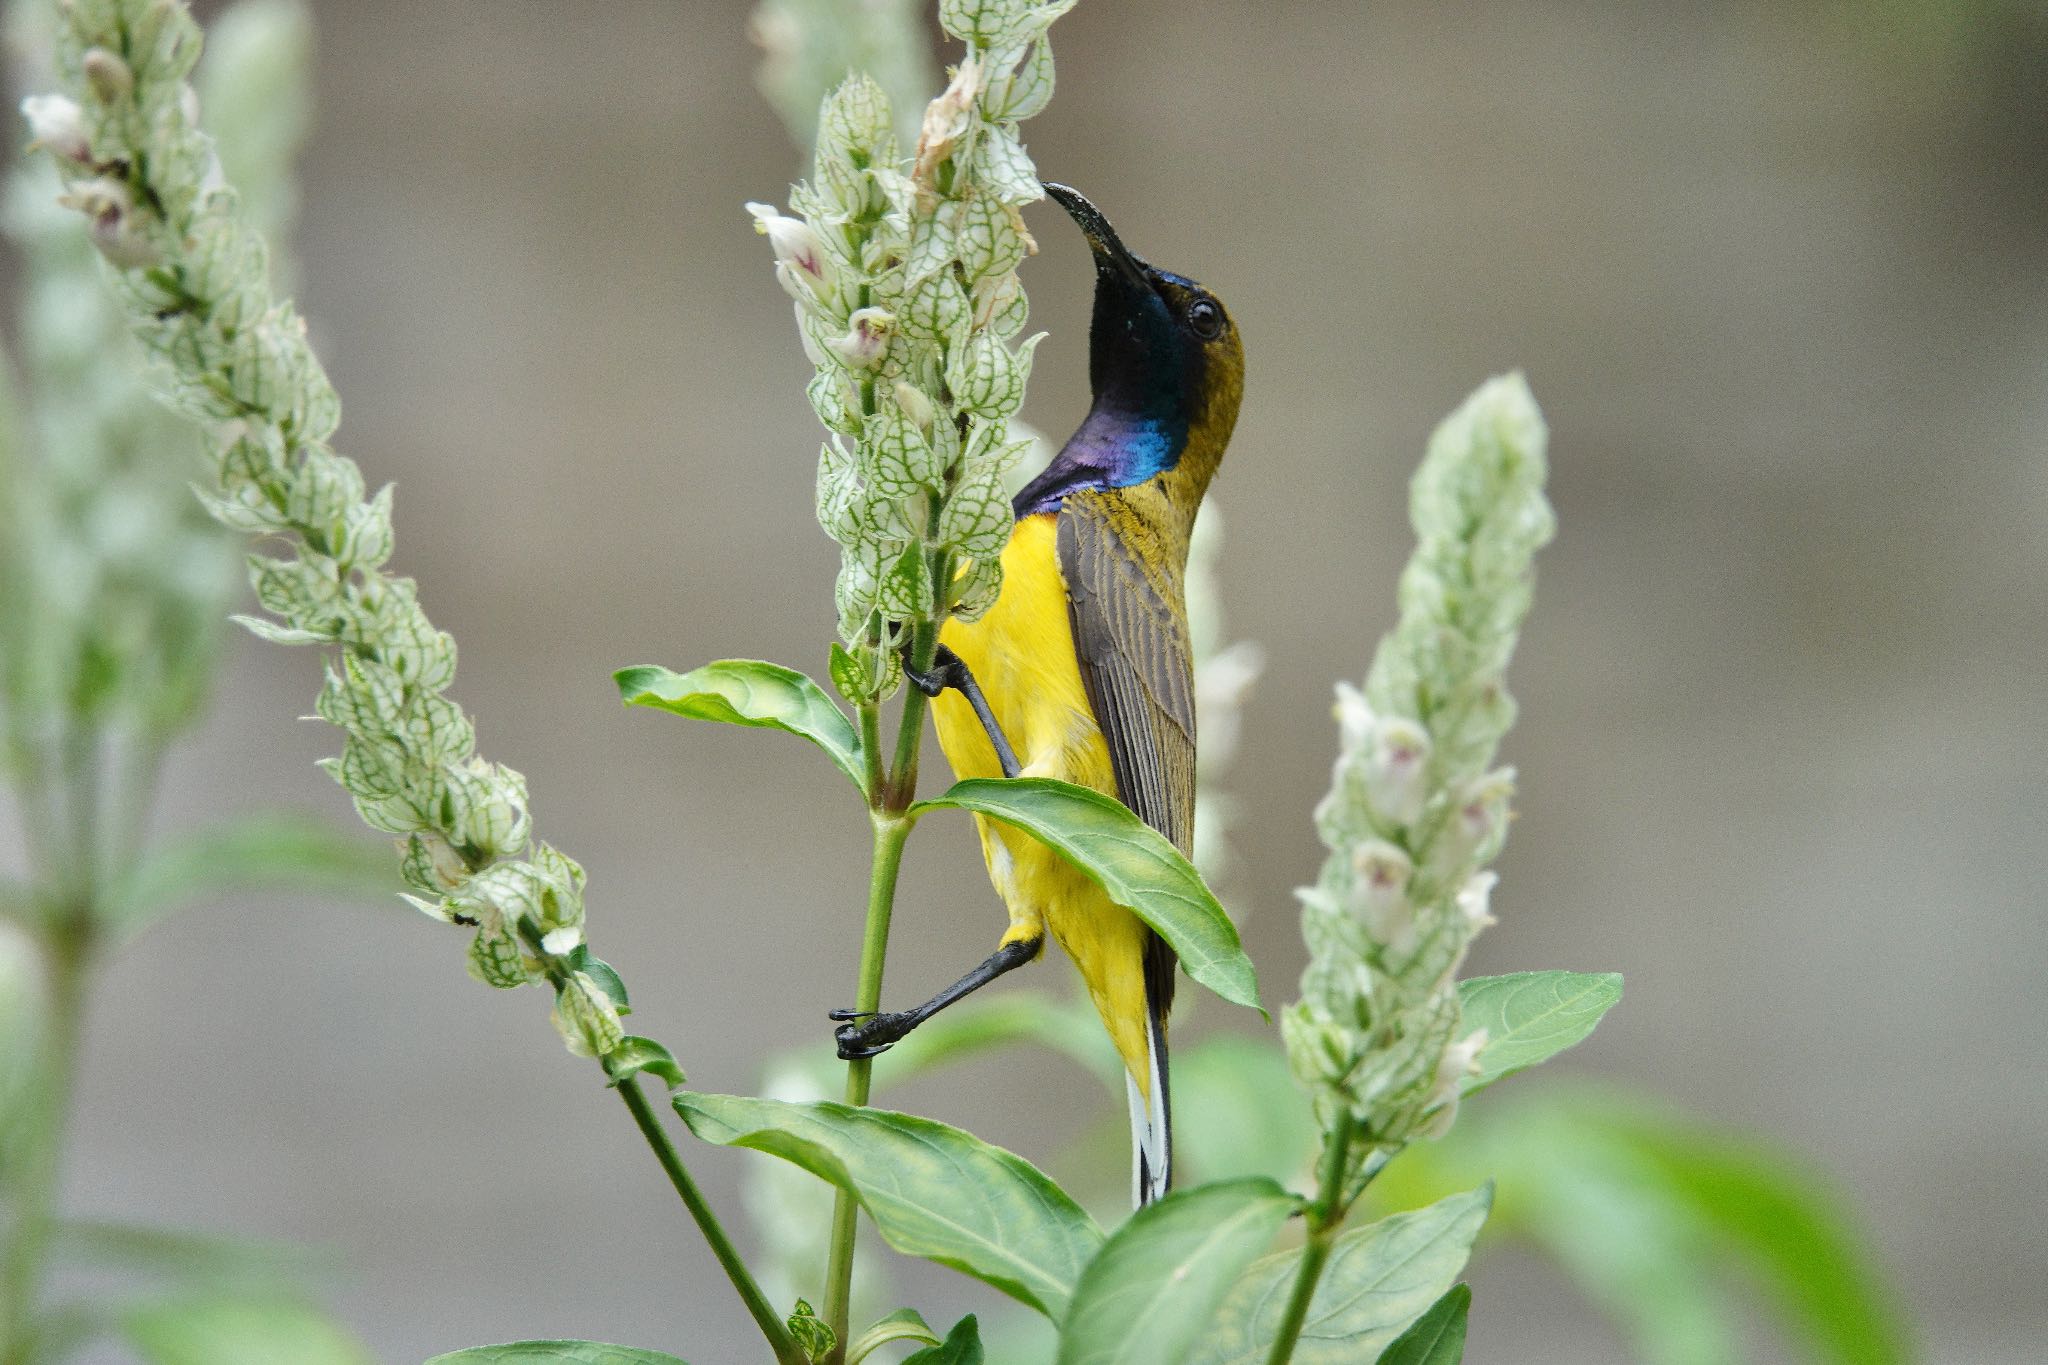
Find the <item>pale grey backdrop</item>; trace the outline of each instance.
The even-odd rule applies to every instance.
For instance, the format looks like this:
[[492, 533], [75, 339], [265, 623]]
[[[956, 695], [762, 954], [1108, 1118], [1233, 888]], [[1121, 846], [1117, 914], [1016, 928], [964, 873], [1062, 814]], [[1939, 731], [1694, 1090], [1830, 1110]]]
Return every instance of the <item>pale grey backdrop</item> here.
[[[2048, 1318], [2041, 1198], [2048, 1115], [2040, 1042], [2043, 626], [2048, 626], [2046, 28], [2009, 5], [1310, 4], [1087, 0], [1059, 26], [1060, 96], [1029, 133], [1042, 170], [1086, 188], [1140, 251], [1214, 285], [1248, 337], [1249, 397], [1218, 491], [1229, 510], [1228, 607], [1272, 655], [1237, 765], [1250, 939], [1272, 997], [1285, 998], [1301, 958], [1288, 893], [1316, 864], [1307, 811], [1327, 779], [1330, 680], [1358, 673], [1390, 615], [1406, 478], [1432, 422], [1489, 372], [1524, 366], [1551, 420], [1559, 523], [1516, 674], [1521, 812], [1477, 968], [1622, 968], [1630, 997], [1571, 1066], [1665, 1090], [1728, 1124], [1773, 1130], [1838, 1173], [1942, 1362], [2037, 1360]], [[303, 304], [347, 406], [341, 445], [399, 492], [400, 567], [463, 647], [457, 695], [478, 713], [485, 752], [530, 776], [539, 830], [588, 864], [593, 938], [633, 982], [642, 1030], [670, 1041], [705, 1088], [749, 1088], [765, 1050], [826, 1038], [823, 1013], [850, 995], [865, 852], [863, 820], [815, 756], [796, 743], [621, 712], [605, 675], [620, 663], [754, 655], [821, 667], [835, 554], [810, 518], [815, 433], [788, 313], [739, 203], [779, 195], [794, 157], [754, 92], [739, 3], [536, 5], [321, 3], [318, 131], [306, 165]], [[389, 1361], [511, 1335], [586, 1335], [691, 1349], [699, 1363], [752, 1359], [747, 1326], [614, 1103], [554, 1039], [540, 992], [494, 994], [464, 977], [459, 936], [402, 909], [248, 898], [154, 931], [109, 973], [93, 1014], [66, 1201], [73, 1209], [324, 1242], [346, 1262], [334, 1301]], [[347, 812], [312, 760], [335, 747], [310, 711], [315, 658], [239, 640], [205, 731], [171, 770], [164, 829], [260, 806]], [[915, 845], [889, 993], [920, 992], [986, 952], [1001, 924], [963, 828], [935, 827]], [[1623, 1361], [1627, 1351], [1544, 1267], [1500, 1258], [1480, 1268], [1473, 1361]], [[1044, 345], [1026, 414], [1057, 434], [1084, 406], [1085, 253], [1057, 213], [1040, 207], [1030, 283]], [[917, 1101], [1033, 1154], [1071, 1134], [1058, 1067], [979, 1068]], [[938, 1273], [911, 1282], [935, 1314], [989, 1298]], [[743, 1155], [696, 1151], [707, 1185], [729, 1206]]]

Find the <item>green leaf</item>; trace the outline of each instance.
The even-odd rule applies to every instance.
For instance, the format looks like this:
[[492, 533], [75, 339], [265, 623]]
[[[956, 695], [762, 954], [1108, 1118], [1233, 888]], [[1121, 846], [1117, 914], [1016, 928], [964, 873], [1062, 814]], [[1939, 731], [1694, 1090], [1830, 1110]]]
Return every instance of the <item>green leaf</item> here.
[[626, 986], [616, 970], [608, 963], [590, 953], [586, 943], [578, 943], [567, 957], [572, 968], [585, 973], [610, 1001], [620, 1015], [631, 1014], [630, 1002]]
[[960, 1320], [949, 1333], [944, 1342], [913, 1353], [903, 1361], [901, 1365], [983, 1365], [984, 1354], [978, 1331], [976, 1316], [970, 1314]]
[[698, 1138], [718, 1144], [743, 1146], [781, 1157], [852, 1193], [874, 1220], [884, 1240], [897, 1251], [958, 1269], [1055, 1318], [1063, 1313], [1077, 1278], [1103, 1242], [1103, 1233], [1060, 1187], [1024, 1159], [955, 1128], [925, 1118], [822, 1101], [800, 1103], [686, 1092], [672, 1098], [675, 1108]]
[[1320, 1140], [1311, 1105], [1295, 1084], [1283, 1049], [1271, 1038], [1219, 1033], [1174, 1052], [1172, 1074], [1172, 1098], [1175, 1110], [1175, 1160], [1199, 1181], [1265, 1175], [1285, 1185], [1302, 1179], [1309, 1171]]
[[1453, 1287], [1386, 1349], [1377, 1365], [1459, 1365], [1463, 1357], [1471, 1293], [1468, 1285], [1460, 1284]]
[[[1386, 1218], [1338, 1237], [1316, 1290], [1293, 1359], [1296, 1365], [1351, 1365], [1374, 1358], [1451, 1287], [1463, 1269], [1491, 1202], [1491, 1186], [1444, 1199], [1426, 1209]], [[1265, 1360], [1287, 1302], [1302, 1252], [1291, 1250], [1254, 1262], [1225, 1301], [1213, 1327], [1187, 1359], [1200, 1365], [1257, 1365]]]
[[808, 1301], [798, 1297], [793, 1311], [784, 1322], [790, 1334], [808, 1361], [821, 1362], [837, 1344], [835, 1335], [829, 1324], [819, 1317]]
[[613, 1087], [644, 1071], [661, 1079], [672, 1089], [685, 1083], [686, 1078], [679, 1065], [665, 1046], [651, 1039], [627, 1034], [615, 1048], [603, 1058], [603, 1064]]
[[915, 805], [913, 815], [941, 808], [963, 809], [1015, 826], [1043, 842], [1097, 882], [1116, 903], [1128, 907], [1162, 936], [1178, 955], [1189, 976], [1234, 1003], [1260, 1009], [1254, 968], [1241, 946], [1236, 928], [1196, 871], [1172, 844], [1116, 800], [1090, 789], [1050, 779], [963, 779], [941, 796]]
[[1565, 971], [1536, 971], [1462, 980], [1458, 985], [1467, 1034], [1479, 1026], [1488, 1029], [1488, 1040], [1478, 1057], [1479, 1071], [1464, 1081], [1461, 1092], [1468, 1095], [1570, 1048], [1588, 1036], [1605, 1012], [1622, 998], [1622, 976], [1618, 973], [1580, 973]]
[[262, 889], [370, 896], [390, 892], [398, 883], [389, 843], [363, 837], [359, 831], [301, 814], [253, 815], [172, 838], [148, 852], [110, 900], [107, 923], [119, 934], [129, 936], [184, 905], [244, 890]]
[[847, 701], [856, 706], [869, 697], [873, 689], [866, 666], [835, 639], [831, 644], [828, 662], [828, 674], [836, 691]]
[[662, 1352], [580, 1340], [530, 1340], [499, 1345], [472, 1347], [431, 1357], [423, 1365], [687, 1365], [679, 1358]]
[[293, 1301], [207, 1297], [154, 1302], [122, 1311], [118, 1320], [119, 1332], [147, 1365], [275, 1365], [282, 1360], [297, 1365], [370, 1365], [372, 1356], [351, 1334], [320, 1312]]
[[697, 719], [778, 729], [810, 740], [824, 751], [857, 788], [865, 789], [859, 736], [850, 720], [815, 682], [799, 671], [758, 660], [715, 661], [683, 675], [657, 666], [637, 666], [619, 670], [614, 676], [625, 704], [650, 707]]
[[939, 1338], [915, 1309], [902, 1308], [879, 1320], [855, 1338], [847, 1351], [847, 1365], [857, 1365], [876, 1349], [892, 1342], [913, 1341], [932, 1346], [941, 1344]]
[[1281, 1226], [1299, 1206], [1299, 1199], [1268, 1178], [1256, 1178], [1201, 1186], [1169, 1196], [1138, 1211], [1116, 1231], [1081, 1276], [1062, 1329], [1058, 1365], [1181, 1365], [1246, 1267], [1264, 1252]]

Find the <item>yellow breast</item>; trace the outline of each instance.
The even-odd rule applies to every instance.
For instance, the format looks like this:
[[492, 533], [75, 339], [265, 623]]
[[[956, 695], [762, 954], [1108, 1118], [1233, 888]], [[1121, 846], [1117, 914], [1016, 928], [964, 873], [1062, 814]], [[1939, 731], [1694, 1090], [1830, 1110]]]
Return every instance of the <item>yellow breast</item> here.
[[[977, 622], [948, 622], [940, 637], [973, 671], [1026, 776], [1055, 778], [1115, 795], [1109, 752], [1090, 705], [1075, 656], [1066, 589], [1058, 564], [1055, 517], [1047, 513], [1019, 521], [1003, 553], [1004, 582], [998, 602]], [[1143, 955], [1146, 927], [1058, 855], [1022, 832], [976, 817], [991, 879], [1010, 911], [1011, 926], [1003, 941], [1034, 938], [1049, 930], [1079, 968], [1113, 1041], [1141, 1088], [1149, 1095]], [[1001, 777], [1000, 763], [969, 703], [951, 689], [932, 703], [939, 741], [956, 776]]]

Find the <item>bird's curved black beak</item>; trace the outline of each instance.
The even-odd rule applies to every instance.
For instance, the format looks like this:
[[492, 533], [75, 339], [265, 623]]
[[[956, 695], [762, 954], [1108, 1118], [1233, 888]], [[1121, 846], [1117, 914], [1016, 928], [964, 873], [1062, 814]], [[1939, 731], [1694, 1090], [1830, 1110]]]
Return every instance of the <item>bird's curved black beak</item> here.
[[1041, 182], [1048, 195], [1064, 209], [1083, 231], [1100, 266], [1123, 275], [1135, 286], [1149, 288], [1146, 266], [1125, 247], [1112, 225], [1087, 198], [1069, 186], [1052, 182]]

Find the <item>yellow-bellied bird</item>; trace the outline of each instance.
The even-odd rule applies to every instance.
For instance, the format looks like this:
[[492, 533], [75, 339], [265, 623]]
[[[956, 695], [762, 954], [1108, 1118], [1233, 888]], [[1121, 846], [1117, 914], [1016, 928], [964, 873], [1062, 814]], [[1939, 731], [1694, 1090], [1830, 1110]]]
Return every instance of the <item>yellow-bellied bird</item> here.
[[[958, 777], [1048, 776], [1111, 793], [1187, 855], [1192, 850], [1197, 724], [1183, 580], [1193, 522], [1234, 427], [1242, 393], [1243, 351], [1238, 332], [1216, 297], [1190, 279], [1155, 268], [1131, 254], [1096, 208], [1073, 189], [1048, 183], [1046, 190], [1080, 224], [1095, 257], [1096, 285], [1090, 340], [1091, 411], [1049, 466], [1017, 495], [1000, 599], [979, 621], [947, 623], [933, 670], [914, 681], [931, 695], [939, 742]], [[864, 1017], [840, 1011], [840, 1056], [869, 1056], [885, 1048], [936, 1011], [1040, 953], [1048, 930], [1074, 961], [1128, 1070], [1136, 1202], [1149, 1203], [1169, 1188], [1171, 1152], [1166, 1030], [1177, 959], [1155, 932], [1058, 855], [1020, 830], [977, 817], [985, 861], [1011, 921], [994, 956], [915, 1010]]]

